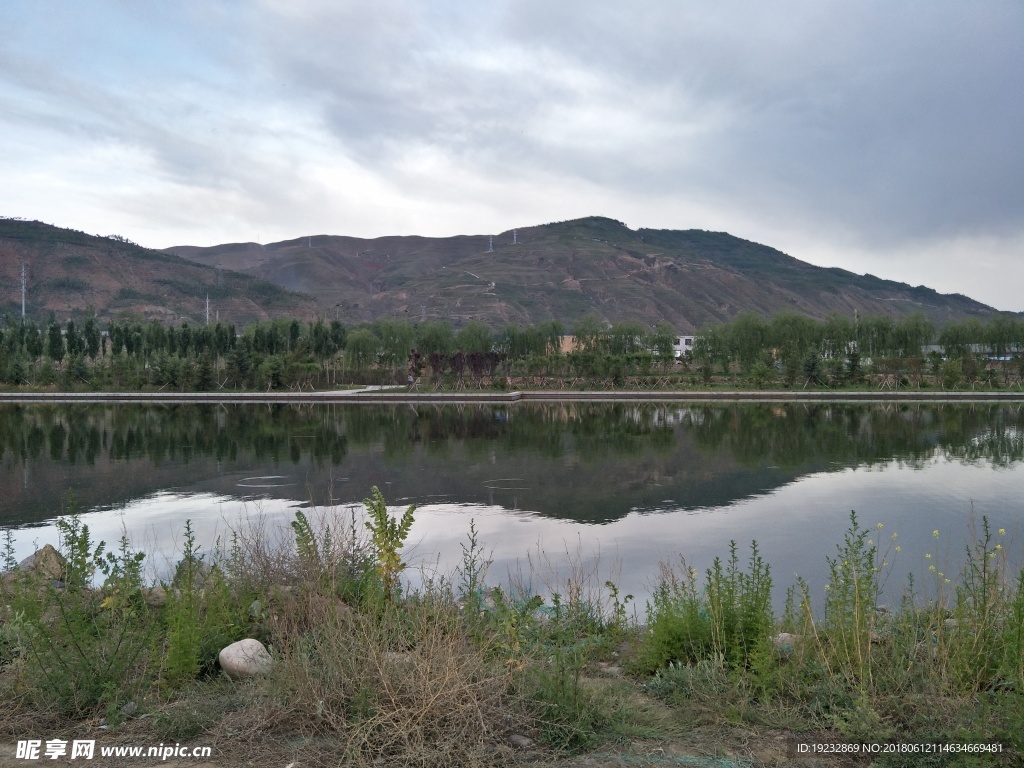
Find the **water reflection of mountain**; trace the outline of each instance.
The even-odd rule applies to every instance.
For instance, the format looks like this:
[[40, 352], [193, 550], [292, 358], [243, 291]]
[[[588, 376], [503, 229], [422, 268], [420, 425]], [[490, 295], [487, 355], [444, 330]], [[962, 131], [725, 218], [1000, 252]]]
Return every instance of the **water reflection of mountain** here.
[[[1008, 466], [1024, 458], [1024, 412], [1015, 404], [740, 404], [695, 406], [574, 403], [570, 404], [499, 406], [180, 405], [150, 406], [11, 406], [0, 408], [0, 524], [28, 524], [48, 519], [61, 510], [70, 492], [80, 509], [114, 505], [167, 488], [326, 502], [329, 493], [343, 502], [359, 501], [375, 483], [393, 500], [406, 499], [423, 503], [435, 498], [530, 510], [548, 516], [594, 522], [612, 521], [634, 511], [717, 506], [773, 490], [811, 472], [892, 461], [921, 465], [939, 454], [961, 461]], [[251, 477], [282, 476], [272, 481], [252, 482]]]

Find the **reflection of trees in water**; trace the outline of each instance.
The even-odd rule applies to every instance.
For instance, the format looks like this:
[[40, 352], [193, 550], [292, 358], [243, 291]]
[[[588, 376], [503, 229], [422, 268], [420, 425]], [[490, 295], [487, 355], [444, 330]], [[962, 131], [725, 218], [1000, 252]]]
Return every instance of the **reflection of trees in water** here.
[[298, 462], [306, 454], [321, 463], [341, 464], [348, 450], [342, 422], [329, 412], [278, 405], [264, 406], [181, 405], [155, 406], [82, 406], [22, 406], [0, 409], [0, 447], [5, 455], [21, 460], [38, 458], [44, 451], [52, 461], [93, 464], [101, 455], [115, 461], [149, 460], [156, 467], [168, 462], [187, 463], [192, 458], [237, 459], [241, 454], [260, 460]]
[[156, 466], [169, 462], [187, 463], [193, 457], [233, 461], [241, 457], [278, 462], [313, 458], [319, 466], [342, 464], [350, 448], [382, 447], [386, 458], [399, 460], [421, 447], [427, 455], [443, 458], [457, 446], [462, 458], [482, 458], [498, 447], [506, 454], [556, 459], [572, 453], [584, 462], [673, 451], [679, 434], [688, 435], [703, 451], [728, 452], [740, 465], [797, 467], [826, 462], [869, 465], [894, 459], [916, 465], [940, 452], [965, 462], [989, 461], [1004, 467], [1024, 459], [1024, 409], [1014, 404], [900, 404], [854, 405], [838, 403], [701, 405], [680, 407], [650, 404], [581, 402], [548, 404], [435, 406], [245, 405], [204, 404], [11, 406], [0, 409], [0, 447], [4, 456], [17, 462], [47, 456], [50, 460], [91, 465], [101, 456], [117, 461], [146, 459]]
[[994, 404], [884, 404], [867, 406], [836, 403], [811, 403], [807, 404], [746, 404], [730, 406], [706, 406], [697, 410], [701, 416], [687, 421], [696, 444], [706, 450], [727, 450], [739, 463], [751, 467], [767, 463], [784, 467], [795, 467], [812, 462], [836, 462], [847, 466], [899, 460], [912, 466], [922, 464], [940, 453], [952, 458], [973, 462], [985, 460], [1002, 467], [1024, 460], [1024, 410], [1018, 405]]

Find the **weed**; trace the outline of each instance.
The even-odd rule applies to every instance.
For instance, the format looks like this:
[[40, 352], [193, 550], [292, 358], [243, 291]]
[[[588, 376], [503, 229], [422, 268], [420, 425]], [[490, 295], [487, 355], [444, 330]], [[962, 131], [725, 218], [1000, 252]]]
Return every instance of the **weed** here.
[[241, 638], [246, 628], [246, 617], [240, 612], [239, 603], [247, 605], [246, 601], [240, 601], [219, 564], [210, 565], [204, 562], [204, 555], [200, 554], [190, 520], [186, 520], [184, 531], [183, 557], [177, 567], [173, 585], [175, 589], [168, 600], [165, 611], [166, 633], [166, 647], [163, 664], [162, 677], [171, 687], [183, 685], [203, 672], [212, 671], [219, 651], [227, 645]]
[[648, 608], [648, 626], [643, 649], [637, 660], [640, 670], [653, 671], [671, 662], [692, 663], [711, 659], [725, 662], [734, 667], [742, 667], [748, 664], [754, 651], [766, 643], [774, 621], [771, 609], [771, 581], [769, 569], [760, 555], [756, 542], [752, 542], [750, 559], [746, 571], [740, 568], [735, 542], [730, 542], [730, 558], [724, 564], [718, 557], [706, 572], [703, 590], [698, 586], [697, 571], [681, 560], [678, 569], [662, 563], [660, 579]]
[[12, 529], [4, 527], [2, 544], [0, 544], [0, 571], [11, 571], [15, 569], [18, 564], [15, 554]]
[[171, 595], [166, 607], [166, 649], [164, 654], [162, 676], [172, 686], [179, 685], [196, 677], [200, 670], [200, 646], [201, 636], [200, 613], [200, 572], [203, 556], [199, 554], [190, 520], [185, 520], [183, 557], [176, 570], [174, 582], [177, 593]]
[[848, 684], [868, 686], [871, 680], [872, 658], [870, 651], [871, 635], [879, 590], [878, 570], [876, 561], [877, 547], [869, 540], [870, 530], [860, 527], [855, 512], [850, 513], [850, 524], [835, 558], [826, 558], [829, 572], [829, 580], [826, 586], [825, 613], [826, 636], [818, 638], [824, 642], [824, 654], [833, 671], [843, 676]]
[[[130, 583], [139, 571], [143, 558], [131, 551], [125, 538], [119, 551], [103, 557], [105, 543], [93, 544], [88, 527], [75, 515], [58, 519], [56, 526], [60, 534], [60, 552], [64, 566], [64, 580], [50, 582], [38, 576], [21, 581], [13, 601], [15, 609], [23, 619], [19, 633], [26, 674], [38, 680], [36, 691], [41, 700], [61, 713], [81, 715], [131, 696], [144, 679], [153, 630], [143, 604], [129, 597]], [[109, 590], [94, 590], [91, 585], [97, 566], [108, 574]]]
[[369, 516], [366, 524], [371, 533], [371, 541], [375, 552], [377, 569], [381, 582], [385, 599], [393, 603], [398, 582], [398, 576], [407, 566], [401, 559], [400, 552], [414, 520], [413, 515], [416, 505], [410, 505], [399, 521], [394, 520], [388, 511], [383, 495], [375, 485], [371, 490], [371, 496], [363, 501]]
[[462, 562], [458, 570], [459, 584], [459, 594], [466, 608], [473, 614], [479, 613], [482, 608], [484, 583], [485, 576], [491, 560], [484, 554], [479, 542], [475, 521], [471, 519], [466, 542], [460, 544], [462, 552]]

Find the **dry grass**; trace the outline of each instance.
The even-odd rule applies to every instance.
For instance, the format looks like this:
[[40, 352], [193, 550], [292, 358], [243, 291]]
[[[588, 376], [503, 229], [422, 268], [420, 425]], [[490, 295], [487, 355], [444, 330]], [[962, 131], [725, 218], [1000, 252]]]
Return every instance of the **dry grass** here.
[[314, 629], [293, 641], [263, 692], [267, 706], [278, 708], [280, 717], [287, 720], [298, 733], [333, 736], [347, 765], [437, 765], [439, 757], [458, 765], [492, 764], [496, 747], [509, 734], [525, 730], [530, 725], [522, 704], [511, 695], [510, 671], [498, 660], [489, 659], [486, 650], [468, 639], [453, 605], [429, 604], [375, 614], [329, 609]]

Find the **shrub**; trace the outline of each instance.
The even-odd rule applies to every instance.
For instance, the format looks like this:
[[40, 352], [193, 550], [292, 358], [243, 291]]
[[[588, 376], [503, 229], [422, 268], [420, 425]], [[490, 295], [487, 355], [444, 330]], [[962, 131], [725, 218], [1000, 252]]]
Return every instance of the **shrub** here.
[[[29, 576], [16, 583], [13, 608], [20, 617], [19, 635], [28, 678], [34, 680], [37, 704], [70, 715], [81, 716], [132, 697], [145, 680], [154, 627], [139, 591], [143, 554], [131, 551], [125, 536], [118, 551], [104, 554], [105, 543], [93, 544], [88, 527], [74, 514], [55, 522], [61, 537], [59, 550], [65, 564], [62, 581], [49, 581], [40, 576]], [[98, 567], [107, 577], [103, 589], [93, 589], [92, 579]]]
[[730, 542], [730, 558], [725, 564], [717, 557], [706, 573], [703, 590], [698, 587], [697, 572], [681, 560], [679, 569], [662, 563], [660, 577], [653, 596], [653, 603], [648, 603], [648, 628], [637, 662], [640, 669], [653, 672], [671, 662], [693, 663], [714, 658], [737, 668], [747, 665], [755, 651], [766, 643], [774, 622], [771, 605], [771, 571], [760, 555], [756, 542], [752, 542], [748, 570], [740, 568], [735, 542]]

